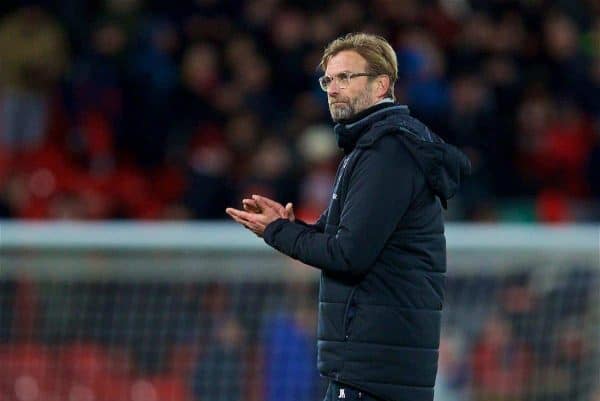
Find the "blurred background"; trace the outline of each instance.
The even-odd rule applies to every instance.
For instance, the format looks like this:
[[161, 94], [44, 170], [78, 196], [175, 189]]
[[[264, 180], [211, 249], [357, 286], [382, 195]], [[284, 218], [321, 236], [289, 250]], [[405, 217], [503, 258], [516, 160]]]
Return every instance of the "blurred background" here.
[[316, 272], [271, 252], [253, 236], [224, 222], [224, 207], [239, 205], [242, 198], [255, 192], [295, 205], [296, 215], [310, 223], [326, 208], [340, 155], [316, 68], [326, 43], [346, 32], [364, 31], [385, 36], [397, 52], [400, 72], [395, 97], [443, 138], [469, 154], [474, 171], [447, 210], [449, 254], [447, 292], [435, 401], [600, 401], [600, 262], [598, 258], [598, 223], [600, 219], [600, 2], [593, 0], [391, 0], [310, 2], [297, 0], [95, 0], [0, 1], [0, 401], [313, 401], [322, 398], [325, 382], [316, 374]]
[[311, 2], [286, 0], [193, 0], [169, 2], [148, 0], [56, 1], [2, 1], [0, 9], [0, 217], [35, 219], [225, 219], [224, 206], [237, 205], [244, 194], [259, 193], [295, 204], [300, 216], [311, 221], [327, 206], [330, 187], [340, 154], [332, 134], [325, 93], [319, 90], [317, 64], [328, 41], [349, 31], [367, 31], [387, 37], [398, 53], [400, 78], [395, 92], [398, 99], [442, 137], [467, 152], [475, 170], [448, 212], [448, 220], [550, 222], [600, 220], [600, 5], [594, 0], [567, 1], [517, 0], [397, 0]]

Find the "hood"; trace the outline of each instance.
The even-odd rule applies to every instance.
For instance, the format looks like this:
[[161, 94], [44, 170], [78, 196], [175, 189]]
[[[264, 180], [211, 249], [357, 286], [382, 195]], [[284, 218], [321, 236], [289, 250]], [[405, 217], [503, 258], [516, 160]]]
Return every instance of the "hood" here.
[[377, 140], [386, 135], [396, 135], [402, 140], [424, 174], [429, 186], [442, 203], [443, 207], [447, 209], [447, 200], [454, 196], [465, 177], [471, 174], [471, 163], [467, 156], [457, 148], [444, 142], [441, 138], [429, 130], [427, 126], [410, 115], [403, 106], [387, 108], [384, 113], [356, 143], [357, 148], [364, 148], [372, 146]]

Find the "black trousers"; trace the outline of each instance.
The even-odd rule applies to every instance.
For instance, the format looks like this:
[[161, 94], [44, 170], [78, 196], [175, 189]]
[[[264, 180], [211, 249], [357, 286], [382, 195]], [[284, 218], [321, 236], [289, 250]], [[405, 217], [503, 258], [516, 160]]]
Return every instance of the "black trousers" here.
[[334, 381], [330, 381], [328, 385], [327, 391], [325, 397], [323, 401], [383, 401], [362, 391], [344, 384]]

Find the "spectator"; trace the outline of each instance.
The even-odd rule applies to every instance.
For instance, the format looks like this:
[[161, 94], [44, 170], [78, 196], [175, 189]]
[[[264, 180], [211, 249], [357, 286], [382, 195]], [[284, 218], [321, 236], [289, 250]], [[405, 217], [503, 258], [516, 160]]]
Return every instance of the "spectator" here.
[[[162, 165], [165, 161], [168, 132], [174, 118], [173, 101], [178, 82], [178, 68], [175, 57], [179, 48], [180, 40], [175, 26], [168, 21], [159, 19], [151, 19], [144, 24], [145, 28], [137, 38], [137, 42], [129, 63], [130, 88], [128, 98], [125, 105], [125, 125], [128, 132], [128, 141], [135, 150], [138, 156], [138, 160], [143, 166], [154, 167]], [[140, 149], [135, 149], [140, 142], [146, 144]]]
[[265, 401], [311, 401], [318, 398], [319, 383], [318, 374], [315, 369], [316, 357], [313, 347], [315, 339], [316, 328], [314, 323], [316, 319], [314, 308], [307, 300], [311, 299], [310, 287], [302, 284], [296, 285], [288, 290], [289, 298], [292, 304], [288, 310], [278, 310], [267, 318], [262, 331], [264, 336], [262, 347], [264, 355], [265, 377]]
[[204, 353], [198, 361], [193, 374], [192, 385], [192, 390], [196, 400], [227, 401], [244, 401], [244, 389], [242, 385], [246, 371], [243, 352], [244, 348], [244, 332], [240, 324], [235, 317], [226, 317], [216, 326]]
[[27, 150], [39, 146], [43, 141], [48, 127], [51, 99], [66, 68], [67, 60], [67, 39], [61, 25], [41, 7], [36, 5], [28, 5], [3, 18], [0, 23], [0, 137], [4, 145], [15, 150]]
[[502, 400], [511, 401], [525, 401], [532, 367], [532, 356], [529, 350], [515, 338], [509, 322], [497, 316], [491, 316], [484, 323], [479, 339], [475, 344], [472, 353], [473, 400], [478, 401]]
[[437, 375], [434, 396], [434, 401], [462, 401], [471, 399], [467, 386], [468, 382], [470, 378], [468, 374], [468, 360], [464, 356], [465, 340], [464, 336], [457, 333], [447, 333], [441, 338], [440, 346], [439, 367]]
[[[588, 186], [590, 192], [597, 200], [600, 199], [600, 128], [598, 128], [596, 132], [596, 137], [588, 157], [586, 165], [586, 174]], [[600, 124], [600, 118], [597, 123]]]
[[300, 189], [300, 201], [301, 207], [296, 212], [297, 217], [305, 221], [316, 221], [321, 213], [327, 206], [330, 200], [330, 186], [334, 181], [338, 155], [337, 156], [335, 139], [330, 127], [323, 125], [309, 126], [298, 139], [298, 147], [301, 155], [307, 168], [307, 172], [304, 176]]

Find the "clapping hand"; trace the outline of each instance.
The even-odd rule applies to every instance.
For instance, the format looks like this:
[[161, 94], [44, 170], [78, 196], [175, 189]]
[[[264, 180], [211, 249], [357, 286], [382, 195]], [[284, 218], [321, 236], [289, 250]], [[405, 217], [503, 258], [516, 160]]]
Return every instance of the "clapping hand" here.
[[281, 204], [268, 198], [253, 194], [251, 198], [242, 199], [243, 210], [232, 208], [227, 208], [225, 212], [236, 221], [256, 234], [257, 236], [262, 237], [265, 229], [271, 222], [281, 218], [294, 221], [295, 219], [292, 203], [287, 203], [285, 207]]

